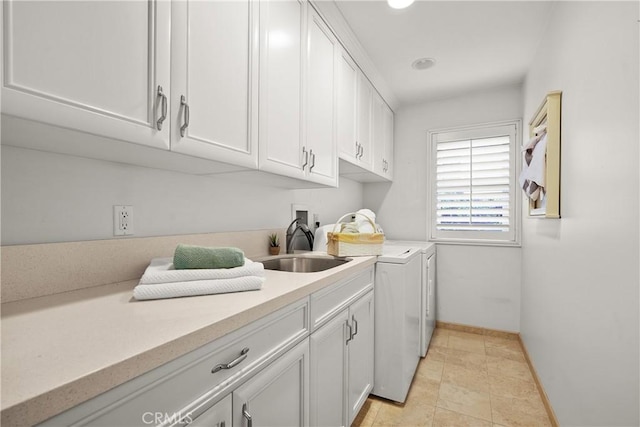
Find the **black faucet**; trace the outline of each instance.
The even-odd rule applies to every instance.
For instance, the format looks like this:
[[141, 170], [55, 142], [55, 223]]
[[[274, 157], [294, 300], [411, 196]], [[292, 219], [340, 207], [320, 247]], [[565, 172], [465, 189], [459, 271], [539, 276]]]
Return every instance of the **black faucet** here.
[[296, 218], [288, 227], [286, 231], [286, 246], [285, 244], [287, 254], [293, 253], [292, 244], [293, 246], [294, 237], [297, 231], [300, 230], [304, 233], [308, 241], [309, 245], [309, 250], [313, 250], [314, 238], [313, 232], [309, 229], [307, 225], [303, 223], [297, 223], [303, 218]]

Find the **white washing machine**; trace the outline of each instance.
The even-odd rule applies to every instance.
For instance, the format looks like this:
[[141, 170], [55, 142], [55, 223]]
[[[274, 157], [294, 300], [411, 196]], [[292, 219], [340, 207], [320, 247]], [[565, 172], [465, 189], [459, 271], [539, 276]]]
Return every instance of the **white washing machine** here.
[[434, 330], [436, 325], [436, 247], [435, 243], [420, 241], [404, 241], [386, 240], [385, 245], [389, 246], [412, 247], [421, 249], [422, 259], [421, 288], [420, 329], [420, 353], [421, 357], [425, 357]]
[[404, 402], [420, 358], [420, 348], [422, 277], [422, 249], [418, 247], [385, 244], [382, 255], [377, 258], [375, 280], [375, 304], [374, 308], [375, 328], [374, 385], [372, 394], [399, 402]]

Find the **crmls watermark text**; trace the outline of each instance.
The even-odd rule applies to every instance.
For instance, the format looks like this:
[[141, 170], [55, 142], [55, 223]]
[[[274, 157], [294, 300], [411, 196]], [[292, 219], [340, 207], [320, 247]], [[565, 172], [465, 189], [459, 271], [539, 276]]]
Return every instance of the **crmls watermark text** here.
[[154, 425], [166, 423], [171, 424], [181, 421], [188, 424], [192, 422], [193, 420], [190, 412], [185, 414], [178, 412], [171, 413], [157, 412], [145, 412], [142, 416], [142, 420], [144, 424]]

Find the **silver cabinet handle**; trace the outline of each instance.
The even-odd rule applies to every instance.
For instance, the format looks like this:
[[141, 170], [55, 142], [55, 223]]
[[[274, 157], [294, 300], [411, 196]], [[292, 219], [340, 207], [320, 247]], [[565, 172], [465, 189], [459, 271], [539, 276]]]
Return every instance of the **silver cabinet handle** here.
[[364, 153], [364, 146], [361, 145], [360, 148], [360, 158], [361, 160]]
[[358, 331], [358, 323], [354, 316], [352, 316], [352, 320], [354, 324], [354, 331], [352, 337], [352, 339], [357, 335]]
[[303, 147], [303, 154], [305, 155], [305, 159], [303, 164], [302, 165], [302, 166], [303, 171], [308, 164], [309, 157], [309, 153], [306, 149], [306, 147]]
[[248, 404], [244, 403], [242, 409], [242, 414], [245, 419], [246, 417], [247, 423], [247, 427], [252, 427], [252, 417], [248, 411], [247, 405]]
[[167, 116], [167, 108], [168, 110], [167, 101], [167, 96], [164, 94], [162, 86], [159, 85], [157, 89], [157, 97], [161, 97], [161, 107], [162, 113], [160, 118], [158, 118], [157, 123], [157, 130], [162, 130], [162, 126]]
[[361, 148], [361, 144], [359, 144], [356, 140], [356, 153], [355, 157], [357, 160], [360, 154]]
[[348, 321], [346, 322], [346, 326], [348, 329], [348, 337], [345, 343], [346, 345], [352, 340], [353, 336], [352, 332], [352, 328]]
[[310, 150], [309, 153], [311, 157], [311, 164], [309, 168], [309, 172], [310, 171], [314, 168], [315, 164], [315, 157], [316, 157], [312, 150]]
[[184, 124], [181, 126], [180, 130], [180, 134], [183, 138], [185, 136], [186, 130], [189, 125], [190, 115], [189, 106], [184, 95], [182, 95], [181, 98], [181, 105], [184, 109]]
[[236, 366], [244, 360], [245, 360], [249, 351], [249, 347], [244, 347], [246, 348], [243, 348], [240, 354], [237, 358], [230, 362], [226, 364], [219, 364], [215, 366], [212, 368], [211, 373], [215, 373], [221, 370], [226, 369], [231, 369]]

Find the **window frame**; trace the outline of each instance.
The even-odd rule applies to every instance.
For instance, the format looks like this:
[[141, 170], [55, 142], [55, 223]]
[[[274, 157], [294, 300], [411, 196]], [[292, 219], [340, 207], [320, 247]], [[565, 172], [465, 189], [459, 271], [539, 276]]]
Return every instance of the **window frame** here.
[[[520, 172], [522, 158], [520, 151], [522, 136], [522, 119], [510, 120], [484, 123], [431, 130], [427, 132], [429, 176], [427, 206], [428, 217], [429, 241], [439, 243], [469, 245], [508, 246], [521, 247], [522, 199], [518, 184], [518, 176]], [[437, 208], [436, 191], [437, 179], [436, 175], [437, 167], [437, 142], [486, 138], [498, 136], [504, 136], [504, 128], [511, 128], [509, 146], [510, 157], [509, 162], [509, 220], [509, 231], [499, 233], [488, 231], [449, 231], [437, 229]]]

